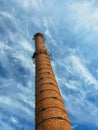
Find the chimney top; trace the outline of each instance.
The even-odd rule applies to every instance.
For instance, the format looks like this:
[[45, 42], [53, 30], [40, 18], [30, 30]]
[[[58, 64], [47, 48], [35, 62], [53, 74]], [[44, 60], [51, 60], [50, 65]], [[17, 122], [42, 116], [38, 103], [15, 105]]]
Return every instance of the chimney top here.
[[34, 35], [34, 39], [38, 36], [42, 36], [40, 37], [44, 38], [42, 33], [39, 32]]

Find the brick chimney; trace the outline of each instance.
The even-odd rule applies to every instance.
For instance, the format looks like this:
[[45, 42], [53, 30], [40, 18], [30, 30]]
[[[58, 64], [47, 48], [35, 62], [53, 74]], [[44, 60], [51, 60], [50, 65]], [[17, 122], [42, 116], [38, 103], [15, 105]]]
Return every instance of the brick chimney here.
[[[63, 102], [62, 97], [59, 90], [53, 70], [51, 65], [51, 61], [48, 53], [44, 43], [44, 38], [43, 34], [39, 33], [37, 33], [34, 35], [35, 45], [35, 52], [33, 55], [33, 57], [35, 60], [36, 75], [35, 82], [35, 102], [36, 102], [35, 107], [35, 120], [36, 130], [72, 130], [70, 122]], [[55, 49], [54, 50], [55, 52]]]

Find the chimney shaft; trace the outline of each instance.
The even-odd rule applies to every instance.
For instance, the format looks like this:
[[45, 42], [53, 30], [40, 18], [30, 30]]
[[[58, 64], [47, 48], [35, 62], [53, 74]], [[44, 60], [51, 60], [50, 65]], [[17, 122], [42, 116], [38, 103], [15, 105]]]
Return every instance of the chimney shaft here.
[[50, 62], [50, 58], [48, 54], [47, 50], [44, 43], [44, 38], [42, 34], [40, 33], [38, 33], [34, 35], [35, 45], [36, 50], [33, 56], [33, 58], [35, 58], [36, 77], [35, 84], [36, 88], [35, 89], [36, 92], [35, 93], [36, 106], [35, 107], [35, 120], [36, 130], [72, 130], [71, 126], [63, 101], [59, 90], [58, 85], [56, 81], [55, 76], [53, 72], [52, 67]]

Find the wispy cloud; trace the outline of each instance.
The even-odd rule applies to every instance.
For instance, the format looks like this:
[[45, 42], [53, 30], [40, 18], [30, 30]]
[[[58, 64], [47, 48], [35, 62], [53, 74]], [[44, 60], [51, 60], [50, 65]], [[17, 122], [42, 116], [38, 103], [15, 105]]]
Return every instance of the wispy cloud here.
[[25, 9], [29, 9], [31, 7], [35, 8], [38, 7], [38, 1], [34, 0], [33, 1], [31, 0], [27, 0], [21, 1], [23, 0], [17, 0], [16, 2], [20, 4], [20, 6], [24, 7]]
[[72, 60], [74, 67], [73, 65], [73, 69], [77, 72], [75, 73], [78, 73], [78, 75], [83, 76], [84, 80], [88, 83], [95, 84], [97, 89], [98, 89], [98, 82], [89, 71], [85, 66], [81, 63], [79, 58], [74, 56], [69, 57], [72, 58], [69, 60]]
[[1, 123], [0, 128], [1, 129], [7, 130], [8, 129], [13, 130], [13, 127], [6, 123], [0, 120], [0, 125]]
[[[76, 122], [81, 124], [84, 123], [89, 123], [97, 126], [97, 119], [96, 115], [98, 114], [96, 100], [96, 94], [94, 94], [92, 93], [98, 91], [98, 82], [95, 78], [89, 71], [85, 65], [80, 58], [74, 55], [69, 55], [71, 56], [66, 56], [65, 60], [63, 61], [66, 69], [65, 72], [65, 77], [61, 76], [63, 78], [57, 78], [58, 82], [59, 82], [59, 86], [60, 86], [63, 97], [66, 103], [65, 104], [67, 108], [68, 112], [69, 110], [70, 112], [74, 118], [75, 119], [71, 122], [77, 123]], [[89, 98], [91, 97], [94, 101], [88, 100], [88, 96]], [[61, 64], [61, 68], [63, 65], [64, 64]], [[60, 72], [63, 73], [64, 70]], [[55, 68], [56, 70], [56, 65]]]
[[12, 15], [9, 13], [5, 11], [0, 11], [0, 15], [4, 16], [5, 17], [12, 18]]
[[95, 32], [98, 31], [98, 14], [97, 16], [98, 12], [98, 8], [94, 5], [94, 3], [90, 1], [85, 1], [81, 2], [77, 2], [75, 3], [73, 2], [70, 6], [69, 4], [69, 9], [71, 18], [74, 23], [75, 30], [73, 31], [77, 32], [81, 30], [81, 29], [86, 31], [83, 32], [89, 32], [89, 31], [93, 32], [91, 31]]

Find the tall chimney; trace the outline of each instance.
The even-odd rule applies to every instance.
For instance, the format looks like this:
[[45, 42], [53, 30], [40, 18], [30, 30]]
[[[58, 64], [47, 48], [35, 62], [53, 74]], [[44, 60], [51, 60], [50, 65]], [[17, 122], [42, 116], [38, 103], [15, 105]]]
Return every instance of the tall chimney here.
[[34, 60], [35, 58], [36, 75], [35, 84], [36, 88], [35, 89], [35, 103], [36, 101], [35, 110], [35, 122], [36, 130], [72, 130], [70, 122], [62, 99], [54, 73], [52, 69], [51, 63], [50, 62], [50, 58], [44, 43], [44, 38], [42, 34], [41, 33], [37, 33], [34, 35], [35, 45], [35, 52], [33, 55]]

